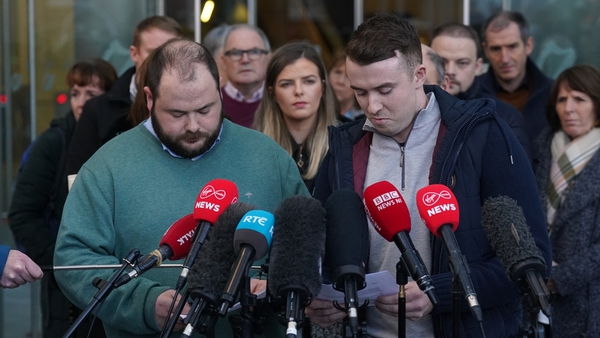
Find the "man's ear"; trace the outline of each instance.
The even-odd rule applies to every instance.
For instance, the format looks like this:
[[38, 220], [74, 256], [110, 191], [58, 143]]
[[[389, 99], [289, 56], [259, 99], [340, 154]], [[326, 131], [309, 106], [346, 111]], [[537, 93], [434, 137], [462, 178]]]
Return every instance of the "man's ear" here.
[[528, 37], [525, 46], [528, 57], [532, 52], [534, 47], [534, 41], [532, 36]]
[[448, 75], [444, 75], [444, 78], [441, 87], [443, 90], [447, 92], [450, 86], [450, 77], [449, 79]]
[[481, 58], [477, 58], [476, 61], [476, 65], [475, 76], [477, 76], [481, 74], [483, 63], [483, 59]]
[[426, 69], [424, 65], [420, 64], [415, 68], [415, 72], [414, 74], [415, 78], [415, 82], [416, 88], [422, 88], [426, 80]]
[[152, 94], [148, 86], [144, 86], [144, 88], [143, 89], [146, 96], [146, 102], [148, 111], [151, 112], [154, 103], [153, 100], [154, 99]]
[[131, 45], [129, 49], [130, 57], [134, 64], [137, 65], [140, 57], [139, 49], [133, 45]]

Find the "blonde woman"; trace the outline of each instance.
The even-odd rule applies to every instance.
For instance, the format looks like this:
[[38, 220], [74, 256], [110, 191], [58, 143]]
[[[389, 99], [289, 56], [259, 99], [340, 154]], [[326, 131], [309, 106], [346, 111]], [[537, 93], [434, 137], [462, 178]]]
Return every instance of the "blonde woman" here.
[[317, 171], [328, 149], [328, 138], [327, 127], [335, 123], [336, 119], [336, 106], [334, 94], [327, 80], [327, 74], [324, 64], [315, 48], [307, 42], [292, 42], [283, 46], [274, 53], [268, 65], [265, 84], [266, 92], [262, 99], [254, 120], [254, 129], [264, 133], [272, 138], [291, 154], [296, 162], [307, 187], [311, 192]]

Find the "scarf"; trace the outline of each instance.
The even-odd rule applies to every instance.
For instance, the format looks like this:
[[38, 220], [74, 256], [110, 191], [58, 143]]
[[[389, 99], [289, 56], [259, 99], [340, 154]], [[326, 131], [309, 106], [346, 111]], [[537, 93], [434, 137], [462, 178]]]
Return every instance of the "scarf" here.
[[557, 131], [554, 135], [551, 143], [552, 163], [547, 191], [548, 198], [547, 209], [547, 222], [549, 226], [553, 224], [558, 209], [564, 200], [569, 190], [574, 183], [576, 177], [585, 167], [588, 162], [600, 147], [600, 128], [594, 128], [590, 131], [572, 141], [562, 130]]

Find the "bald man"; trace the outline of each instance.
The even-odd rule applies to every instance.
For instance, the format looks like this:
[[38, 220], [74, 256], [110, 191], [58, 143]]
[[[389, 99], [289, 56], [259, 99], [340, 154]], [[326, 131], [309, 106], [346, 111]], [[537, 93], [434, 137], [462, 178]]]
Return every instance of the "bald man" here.
[[436, 53], [433, 49], [426, 45], [422, 44], [421, 43], [421, 47], [423, 56], [423, 64], [426, 69], [426, 75], [425, 84], [434, 85], [440, 86], [443, 90], [448, 91], [449, 83], [449, 79], [445, 72], [445, 66], [444, 61], [441, 56]]

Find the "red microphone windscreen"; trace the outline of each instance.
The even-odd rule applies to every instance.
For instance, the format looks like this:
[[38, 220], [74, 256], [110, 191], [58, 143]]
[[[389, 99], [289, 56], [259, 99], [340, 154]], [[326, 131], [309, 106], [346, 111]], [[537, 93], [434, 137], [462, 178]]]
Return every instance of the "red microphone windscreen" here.
[[420, 215], [428, 229], [438, 237], [438, 230], [442, 225], [447, 224], [452, 225], [452, 230], [456, 231], [459, 221], [459, 212], [458, 203], [453, 193], [447, 186], [440, 184], [433, 184], [420, 189], [417, 193], [417, 205]]
[[192, 213], [181, 218], [172, 224], [167, 230], [163, 236], [158, 246], [167, 245], [171, 248], [173, 255], [169, 260], [178, 260], [186, 257], [191, 247], [195, 229], [197, 225], [197, 221], [194, 218]]
[[207, 183], [200, 192], [194, 205], [194, 209], [193, 216], [196, 221], [205, 221], [211, 224], [214, 224], [223, 211], [230, 205], [238, 200], [238, 191], [236, 186], [233, 182], [223, 179], [214, 179]]
[[363, 194], [363, 202], [366, 209], [367, 215], [375, 229], [382, 237], [391, 242], [393, 240], [393, 236], [402, 231], [410, 232], [411, 226], [411, 220], [408, 208], [399, 191], [388, 181], [381, 181], [367, 187]]

